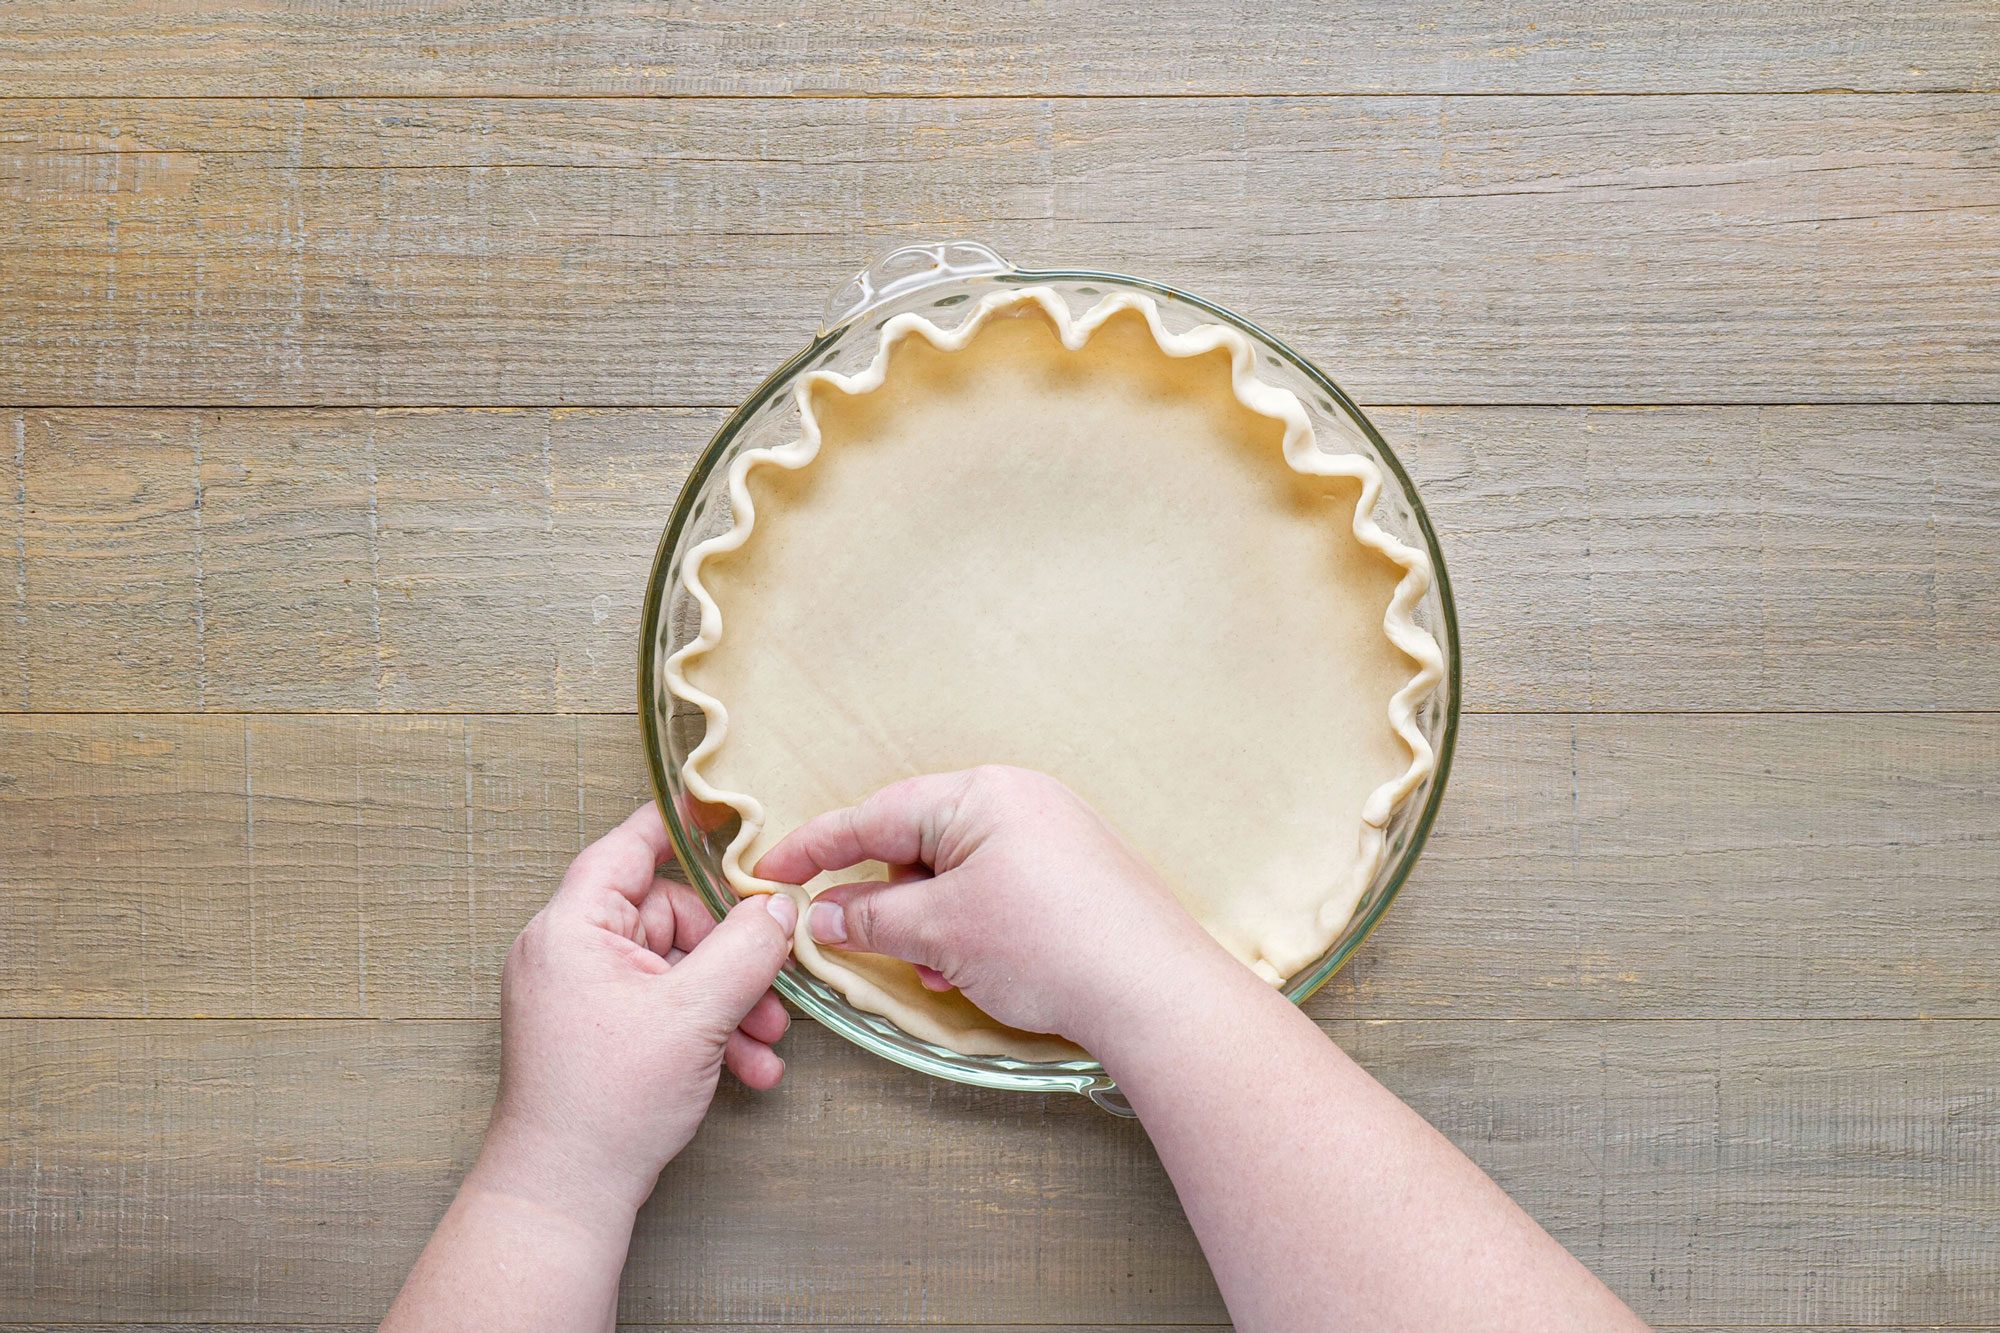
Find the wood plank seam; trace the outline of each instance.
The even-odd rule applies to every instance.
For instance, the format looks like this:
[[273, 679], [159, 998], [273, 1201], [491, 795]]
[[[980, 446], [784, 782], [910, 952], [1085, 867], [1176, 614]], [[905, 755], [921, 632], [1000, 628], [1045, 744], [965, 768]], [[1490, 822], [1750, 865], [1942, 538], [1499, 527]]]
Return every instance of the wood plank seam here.
[[64, 102], [333, 102], [337, 103], [491, 101], [558, 102], [761, 102], [784, 103], [875, 101], [999, 102], [1266, 101], [1458, 99], [1567, 100], [1612, 98], [1657, 99], [1875, 98], [2000, 95], [2000, 86], [1964, 85], [1894, 89], [1855, 87], [1799, 89], [1547, 90], [1464, 90], [1441, 88], [1381, 91], [1362, 89], [1279, 91], [1173, 90], [1089, 93], [1054, 91], [819, 91], [784, 93], [672, 92], [646, 93], [592, 92], [416, 92], [233, 94], [207, 92], [178, 94], [0, 93], [0, 105]]
[[[27, 586], [26, 513], [27, 508], [26, 415], [17, 413], [12, 430], [14, 473], [14, 557], [15, 621], [18, 645], [25, 645], [28, 637], [30, 616]], [[21, 707], [27, 707], [32, 698], [30, 662], [25, 647], [21, 646], [19, 685]]]

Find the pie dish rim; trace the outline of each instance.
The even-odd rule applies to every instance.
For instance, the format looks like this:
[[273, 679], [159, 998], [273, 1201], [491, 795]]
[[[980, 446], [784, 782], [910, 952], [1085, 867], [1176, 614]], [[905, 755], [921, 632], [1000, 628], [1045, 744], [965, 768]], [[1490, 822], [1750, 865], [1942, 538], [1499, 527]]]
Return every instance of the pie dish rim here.
[[[1008, 266], [945, 285], [973, 290], [1049, 286], [1101, 296], [1101, 288], [1137, 294], [1186, 307], [1288, 363], [1307, 381], [1327, 414], [1365, 439], [1386, 491], [1393, 491], [1418, 530], [1435, 600], [1430, 630], [1441, 661], [1430, 693], [1439, 701], [1429, 731], [1435, 758], [1413, 797], [1423, 803], [1382, 860], [1392, 873], [1334, 937], [1324, 956], [1294, 972], [1282, 990], [1301, 1004], [1351, 959], [1386, 914], [1418, 860], [1442, 801], [1455, 748], [1460, 692], [1458, 629], [1450, 580], [1433, 525], [1407, 472], [1364, 412], [1318, 367], [1283, 341], [1232, 311], [1173, 286], [1125, 274], [1093, 269], [1016, 270]], [[734, 899], [733, 889], [706, 870], [699, 849], [705, 836], [678, 812], [680, 765], [670, 762], [665, 736], [663, 656], [686, 647], [661, 615], [679, 580], [674, 568], [697, 498], [708, 492], [719, 464], [729, 458], [738, 433], [784, 389], [800, 390], [807, 375], [860, 320], [857, 311], [783, 364], [725, 420], [691, 469], [659, 544], [643, 610], [638, 686], [650, 774], [682, 867], [713, 912], [722, 913]], [[818, 977], [789, 969], [778, 981], [784, 995], [843, 1036], [893, 1061], [945, 1078], [988, 1086], [1082, 1091], [1097, 1097], [1110, 1086], [1095, 1061], [1031, 1062], [1000, 1056], [966, 1056], [911, 1036], [878, 1016], [856, 1007]], [[879, 321], [869, 342], [877, 347], [872, 366], [890, 340]], [[1393, 538], [1408, 546], [1408, 532]], [[954, 291], [951, 302], [969, 299]]]

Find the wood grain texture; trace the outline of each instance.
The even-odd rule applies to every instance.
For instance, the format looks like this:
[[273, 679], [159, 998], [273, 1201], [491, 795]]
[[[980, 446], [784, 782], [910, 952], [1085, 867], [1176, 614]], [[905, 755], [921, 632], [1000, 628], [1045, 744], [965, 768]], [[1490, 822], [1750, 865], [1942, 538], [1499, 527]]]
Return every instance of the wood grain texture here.
[[[1313, 1004], [1316, 1014], [1372, 1018], [2000, 1017], [2000, 924], [1992, 910], [2000, 872], [2000, 714], [1921, 717], [1480, 717], [1467, 720], [1444, 814], [1417, 873], [1373, 941]], [[12, 1015], [455, 1018], [491, 1015], [504, 951], [576, 852], [648, 796], [634, 718], [330, 718], [16, 717], [0, 722], [0, 1013]]]
[[[633, 707], [633, 647], [651, 554], [687, 470], [724, 415], [716, 409], [238, 411], [66, 409], [0, 412], [0, 431], [18, 440], [15, 605], [3, 709], [625, 711]], [[1638, 409], [1380, 409], [1374, 416], [1412, 471], [1441, 535], [1462, 615], [1466, 707], [1473, 709], [2000, 709], [2000, 657], [1991, 652], [1990, 607], [2000, 599], [2000, 410], [1992, 407]]]
[[26, 673], [10, 706], [46, 708], [631, 710], [638, 613], [652, 554], [683, 477], [723, 417], [719, 411], [407, 411], [379, 412], [35, 412], [0, 415], [26, 439], [22, 471]]
[[[2000, 593], [2000, 6], [1945, 0], [1916, 15], [1859, 0], [1532, 6], [1159, 2], [1143, 18], [1072, 0], [782, 11], [746, 0], [375, 0], [27, 0], [0, 11], [0, 609], [0, 1324], [41, 1333], [371, 1328], [472, 1154], [493, 1088], [499, 958], [576, 848], [646, 796], [629, 679], [641, 584], [674, 491], [722, 413], [808, 336], [825, 289], [893, 244], [964, 234], [1030, 263], [1114, 266], [1175, 281], [1257, 317], [1374, 405], [1373, 415], [1420, 479], [1460, 592], [1469, 716], [1436, 840], [1384, 928], [1311, 1007], [1323, 1026], [1450, 1134], [1655, 1323], [1676, 1328], [1975, 1329], [2000, 1309], [2000, 670], [1991, 611]], [[1025, 1100], [918, 1079], [801, 1023], [776, 1097], [733, 1090], [643, 1220], [625, 1293], [628, 1327], [748, 1333], [806, 1326], [1220, 1333], [1224, 1312], [1144, 1137], [1074, 1100]]]
[[958, 234], [988, 240], [1024, 264], [1091, 263], [1173, 280], [1250, 314], [1312, 355], [1363, 402], [1588, 403], [2000, 400], [2000, 161], [1989, 97], [1918, 96], [997, 100], [0, 101], [0, 402], [16, 404], [732, 404], [805, 339], [825, 291], [892, 244]]
[[1183, 0], [1147, 5], [1145, 23], [1085, 0], [1007, 0], [975, 6], [902, 6], [871, 0], [831, 9], [632, 0], [558, 7], [525, 0], [409, 0], [362, 6], [293, 5], [277, 0], [73, 0], [68, 3], [15, 3], [0, 11], [0, 87], [16, 95], [682, 94], [873, 92], [977, 94], [1714, 91], [1970, 89], [2000, 85], [2000, 22], [1991, 6], [1965, 0], [1927, 6], [1921, 22], [1861, 0], [1749, 5], [1683, 0], [1525, 8], [1492, 0], [1456, 5], [1442, 22], [1388, 0], [1364, 0], [1333, 11], [1294, 0], [1258, 0], [1226, 6]]
[[[1328, 1032], [1459, 1142], [1646, 1317], [1668, 1323], [1971, 1323], [2000, 1301], [2000, 1255], [1991, 1244], [2000, 1179], [2000, 1047], [1993, 1024], [1337, 1022]], [[0, 1069], [15, 1092], [0, 1113], [0, 1201], [15, 1280], [0, 1298], [0, 1318], [363, 1320], [382, 1310], [474, 1150], [495, 1074], [496, 1030], [487, 1023], [12, 1022], [0, 1025]], [[730, 1093], [643, 1215], [624, 1289], [629, 1319], [727, 1323], [1216, 1322], [1224, 1315], [1164, 1176], [1139, 1130], [1073, 1098], [1032, 1099], [941, 1084], [892, 1068], [806, 1023], [787, 1040], [791, 1079], [771, 1098]]]

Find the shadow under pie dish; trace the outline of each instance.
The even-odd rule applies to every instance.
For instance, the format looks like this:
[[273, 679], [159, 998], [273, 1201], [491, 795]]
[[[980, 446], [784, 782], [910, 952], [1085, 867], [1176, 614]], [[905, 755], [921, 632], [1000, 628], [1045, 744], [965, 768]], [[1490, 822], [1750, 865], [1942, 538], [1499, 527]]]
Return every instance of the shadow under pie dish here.
[[[1456, 632], [1437, 544], [1407, 479], [1360, 412], [1295, 353], [1230, 313], [1156, 283], [1083, 271], [1016, 272], [982, 248], [961, 244], [899, 252], [849, 284], [820, 339], [776, 374], [725, 425], [691, 475], [653, 571], [641, 665], [642, 715], [656, 779], [683, 864], [712, 907], [773, 887], [749, 873], [762, 852], [797, 824], [911, 774], [1009, 762], [1062, 777], [1128, 837], [1225, 948], [1297, 999], [1324, 981], [1373, 925], [1413, 863], [1441, 794], [1456, 720]], [[781, 987], [807, 1011], [880, 1054], [945, 1077], [992, 1085], [1110, 1093], [1101, 1070], [1067, 1042], [1003, 1028], [957, 995], [927, 991], [907, 963], [819, 949], [804, 933]], [[866, 865], [826, 881], [882, 878]]]

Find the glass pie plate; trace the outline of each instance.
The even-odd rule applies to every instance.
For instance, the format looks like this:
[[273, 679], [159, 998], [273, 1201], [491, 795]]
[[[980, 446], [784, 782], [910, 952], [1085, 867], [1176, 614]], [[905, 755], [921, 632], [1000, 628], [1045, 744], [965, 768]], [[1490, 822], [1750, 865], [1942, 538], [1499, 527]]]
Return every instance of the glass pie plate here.
[[[663, 669], [666, 658], [696, 635], [700, 610], [682, 582], [683, 561], [696, 545], [730, 527], [727, 466], [743, 450], [789, 444], [799, 432], [799, 412], [791, 389], [801, 375], [821, 369], [853, 374], [874, 359], [883, 326], [898, 313], [917, 312], [943, 327], [995, 288], [1037, 286], [1054, 289], [1077, 315], [1115, 291], [1142, 293], [1153, 300], [1170, 332], [1221, 322], [1245, 333], [1258, 350], [1258, 375], [1297, 394], [1311, 417], [1320, 449], [1371, 456], [1385, 475], [1375, 518], [1393, 536], [1428, 553], [1435, 577], [1414, 615], [1440, 644], [1446, 669], [1436, 689], [1417, 710], [1416, 722], [1436, 750], [1435, 770], [1396, 808], [1387, 831], [1384, 858], [1347, 926], [1322, 957], [1282, 987], [1293, 1002], [1304, 1002], [1352, 956], [1393, 902], [1419, 856], [1440, 804], [1453, 754], [1459, 707], [1458, 632], [1449, 581], [1435, 533], [1409, 476], [1368, 419], [1326, 375], [1286, 344], [1230, 311], [1162, 283], [1112, 273], [1077, 269], [1019, 270], [982, 244], [955, 242], [900, 249], [883, 257], [832, 294], [816, 337], [761, 384], [725, 421], [688, 475], [657, 550], [643, 607], [638, 683], [641, 724], [653, 782], [682, 868], [711, 910], [722, 915], [736, 898], [721, 870], [723, 852], [737, 824], [707, 817], [684, 789], [681, 766], [704, 734], [703, 713], [669, 693]], [[797, 1007], [852, 1042], [884, 1058], [937, 1077], [985, 1087], [1083, 1094], [1115, 1113], [1131, 1113], [1100, 1064], [1086, 1060], [1042, 1064], [997, 1056], [968, 1056], [911, 1036], [884, 1018], [856, 1009], [830, 985], [789, 963], [776, 986]]]

